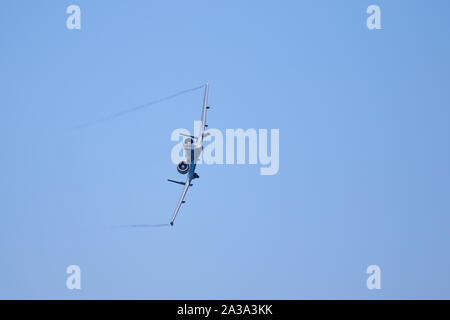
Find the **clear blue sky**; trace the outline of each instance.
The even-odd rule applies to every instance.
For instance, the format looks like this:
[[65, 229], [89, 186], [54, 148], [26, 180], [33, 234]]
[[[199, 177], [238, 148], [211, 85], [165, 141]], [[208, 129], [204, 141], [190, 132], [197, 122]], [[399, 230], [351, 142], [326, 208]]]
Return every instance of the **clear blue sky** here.
[[[0, 1], [0, 147], [0, 298], [60, 298], [64, 299], [129, 298], [171, 299], [176, 298], [243, 298], [290, 299], [315, 298], [450, 298], [450, 142], [450, 3], [446, 1], [72, 1], [5, 1]], [[117, 225], [169, 222], [182, 187], [166, 182], [166, 178], [180, 178], [170, 160], [170, 133], [177, 128], [190, 128], [200, 117], [202, 94], [199, 90], [116, 120], [81, 130], [67, 128], [207, 82], [211, 82], [209, 125], [215, 128], [280, 128], [280, 172], [275, 176], [261, 176], [257, 165], [199, 166], [200, 178], [191, 190], [174, 228], [116, 229]], [[66, 290], [66, 266], [74, 264], [82, 267], [82, 290]], [[382, 30], [369, 31], [366, 27], [366, 8], [373, 3], [381, 6]], [[382, 268], [381, 290], [367, 290], [365, 269], [373, 263]], [[66, 29], [66, 9], [71, 3], [81, 6], [81, 31]]]

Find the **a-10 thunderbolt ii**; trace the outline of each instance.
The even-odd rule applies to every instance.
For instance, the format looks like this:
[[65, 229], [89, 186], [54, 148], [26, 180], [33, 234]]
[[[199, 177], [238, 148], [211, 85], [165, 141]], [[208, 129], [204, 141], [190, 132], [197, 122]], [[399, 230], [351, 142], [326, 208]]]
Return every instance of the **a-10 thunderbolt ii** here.
[[187, 175], [186, 181], [182, 182], [168, 179], [168, 181], [178, 184], [180, 184], [184, 186], [182, 193], [169, 225], [173, 226], [174, 222], [181, 207], [181, 205], [185, 203], [184, 199], [189, 188], [192, 184], [192, 180], [200, 178], [196, 171], [196, 165], [203, 148], [203, 138], [209, 134], [204, 132], [208, 126], [206, 123], [207, 110], [211, 108], [208, 105], [208, 94], [209, 84], [206, 82], [202, 111], [201, 126], [199, 134], [197, 137], [189, 135], [180, 134], [187, 137], [183, 142], [184, 155], [186, 160], [179, 162], [177, 166], [177, 171], [183, 175]]

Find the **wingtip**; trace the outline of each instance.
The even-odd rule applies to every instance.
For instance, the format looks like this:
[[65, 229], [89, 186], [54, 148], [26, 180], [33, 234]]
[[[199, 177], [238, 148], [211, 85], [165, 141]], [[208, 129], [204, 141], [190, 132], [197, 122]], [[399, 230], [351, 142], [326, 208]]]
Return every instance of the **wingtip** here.
[[173, 226], [174, 222], [172, 220], [170, 223], [170, 226]]

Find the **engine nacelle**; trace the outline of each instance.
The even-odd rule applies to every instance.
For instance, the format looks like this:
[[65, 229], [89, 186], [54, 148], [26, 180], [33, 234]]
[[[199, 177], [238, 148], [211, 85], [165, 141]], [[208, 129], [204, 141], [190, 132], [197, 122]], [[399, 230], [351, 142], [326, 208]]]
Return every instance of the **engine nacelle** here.
[[192, 138], [186, 138], [183, 142], [183, 148], [186, 149], [191, 149], [192, 145], [194, 142]]
[[177, 171], [181, 174], [187, 174], [189, 170], [189, 164], [184, 161], [181, 161], [177, 166]]

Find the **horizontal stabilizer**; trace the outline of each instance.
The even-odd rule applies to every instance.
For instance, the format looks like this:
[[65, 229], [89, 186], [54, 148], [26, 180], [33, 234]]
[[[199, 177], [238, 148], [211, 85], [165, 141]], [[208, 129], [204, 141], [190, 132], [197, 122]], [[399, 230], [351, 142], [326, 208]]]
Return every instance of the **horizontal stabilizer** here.
[[[172, 182], [177, 184], [184, 185], [186, 184], [186, 182], [182, 182], [169, 179], [167, 180], [170, 182]], [[189, 184], [189, 186], [194, 186], [191, 184]]]
[[181, 136], [190, 137], [190, 138], [198, 140], [198, 137], [197, 137], [190, 135], [182, 133], [180, 133]]

